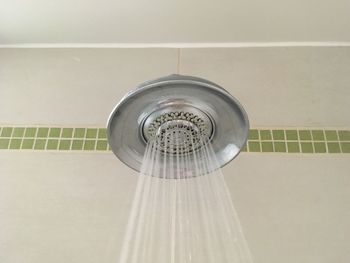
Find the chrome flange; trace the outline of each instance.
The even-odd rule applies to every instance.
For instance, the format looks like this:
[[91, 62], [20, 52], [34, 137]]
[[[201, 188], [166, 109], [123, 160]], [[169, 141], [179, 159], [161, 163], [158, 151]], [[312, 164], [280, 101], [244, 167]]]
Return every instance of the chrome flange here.
[[247, 115], [240, 103], [221, 87], [209, 81], [196, 77], [177, 75], [172, 75], [144, 83], [128, 93], [113, 110], [108, 119], [107, 130], [108, 142], [115, 155], [122, 161], [139, 172], [147, 142], [156, 138], [160, 139], [157, 146], [163, 154], [174, 154], [174, 147], [168, 147], [169, 132], [176, 129], [179, 133], [179, 147], [175, 150], [177, 154], [188, 154], [193, 161], [193, 151], [199, 149], [203, 143], [211, 142], [219, 167], [223, 166], [234, 158], [245, 144], [248, 135], [249, 125]]

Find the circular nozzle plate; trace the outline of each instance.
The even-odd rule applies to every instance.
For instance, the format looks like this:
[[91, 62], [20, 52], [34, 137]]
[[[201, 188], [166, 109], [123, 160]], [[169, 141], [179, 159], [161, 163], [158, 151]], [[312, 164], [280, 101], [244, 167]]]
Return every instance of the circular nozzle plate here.
[[[243, 108], [236, 99], [231, 96], [228, 92], [219, 86], [206, 80], [194, 77], [177, 75], [170, 76], [144, 83], [126, 95], [113, 110], [109, 118], [107, 128], [108, 141], [115, 155], [122, 161], [135, 170], [140, 171], [141, 165], [147, 142], [155, 139], [155, 146], [164, 154], [186, 154], [191, 157], [204, 143], [211, 142], [219, 166], [221, 167], [233, 159], [244, 145], [248, 135], [249, 125], [247, 116]], [[170, 135], [176, 131], [177, 142], [173, 141], [174, 136]], [[203, 161], [199, 160], [199, 166]]]
[[[146, 116], [142, 129], [143, 136], [146, 142], [153, 140], [155, 141], [155, 147], [165, 153], [173, 153], [182, 154], [191, 152], [198, 149], [202, 143], [209, 141], [213, 132], [213, 124], [208, 116], [203, 112], [191, 106], [187, 106], [183, 104], [178, 104], [177, 109], [176, 107], [164, 105], [164, 107], [151, 113], [147, 118]], [[170, 141], [174, 136], [175, 133], [178, 139]]]

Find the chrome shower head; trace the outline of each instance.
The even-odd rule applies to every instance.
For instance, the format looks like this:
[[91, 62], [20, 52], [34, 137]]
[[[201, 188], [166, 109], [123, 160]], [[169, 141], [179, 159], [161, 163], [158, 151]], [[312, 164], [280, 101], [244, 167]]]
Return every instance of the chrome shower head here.
[[[249, 125], [247, 115], [239, 102], [220, 86], [206, 80], [196, 77], [177, 75], [171, 75], [166, 77], [143, 83], [125, 96], [113, 110], [108, 120], [107, 131], [108, 141], [113, 152], [119, 159], [135, 170], [140, 171], [143, 155], [148, 141], [155, 140], [155, 146], [164, 154], [187, 154], [190, 162], [193, 161], [193, 154], [207, 143], [211, 141], [219, 168], [229, 162], [238, 154], [245, 143], [248, 135]], [[177, 132], [177, 141], [173, 142], [171, 134]]]

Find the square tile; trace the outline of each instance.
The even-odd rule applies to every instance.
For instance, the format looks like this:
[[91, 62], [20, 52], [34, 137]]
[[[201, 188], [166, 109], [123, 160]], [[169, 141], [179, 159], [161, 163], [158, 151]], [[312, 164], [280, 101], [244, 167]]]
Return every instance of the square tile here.
[[350, 141], [350, 131], [346, 130], [340, 130], [339, 132], [338, 130], [339, 140], [342, 141]]
[[49, 132], [49, 128], [44, 127], [40, 127], [39, 129], [38, 127], [37, 137], [40, 138], [45, 138], [47, 137]]
[[309, 130], [300, 130], [298, 131], [299, 135], [299, 139], [302, 140], [307, 140], [311, 141], [312, 140], [311, 133]]
[[56, 138], [60, 137], [61, 129], [62, 128], [50, 128], [49, 135], [50, 138]]
[[88, 127], [86, 134], [86, 138], [96, 138], [97, 133], [97, 129], [89, 128]]
[[338, 141], [338, 138], [337, 131], [333, 130], [326, 130], [325, 132], [325, 136], [327, 141]]
[[97, 141], [96, 150], [105, 151], [107, 150], [107, 141], [105, 140], [99, 140]]
[[23, 137], [25, 129], [24, 127], [15, 127], [12, 134], [12, 137]]
[[61, 137], [64, 138], [72, 138], [73, 134], [73, 128], [63, 128], [62, 131]]
[[23, 139], [22, 144], [21, 150], [22, 149], [32, 149], [34, 144], [34, 139]]
[[58, 139], [48, 139], [46, 147], [47, 150], [57, 150], [58, 145], [59, 141]]
[[260, 142], [248, 141], [248, 144], [249, 152], [259, 152], [261, 151]]
[[35, 137], [36, 135], [37, 128], [29, 127], [28, 126], [25, 130], [25, 132], [24, 136], [27, 137]]
[[287, 130], [285, 131], [286, 135], [286, 139], [289, 140], [298, 140], [298, 134], [296, 130]]
[[73, 140], [72, 143], [71, 149], [74, 150], [81, 150], [83, 149], [83, 145], [84, 141], [82, 140]]
[[22, 139], [14, 138], [12, 138], [10, 142], [9, 149], [20, 149], [21, 147]]
[[95, 146], [96, 142], [95, 140], [85, 140], [83, 149], [86, 150], [95, 150]]
[[322, 130], [312, 130], [311, 133], [312, 131], [312, 135], [313, 141], [323, 141], [325, 140], [324, 131]]
[[260, 130], [259, 133], [260, 131], [260, 136], [261, 140], [272, 140], [271, 130]]
[[[247, 152], [247, 144], [245, 144], [242, 148], [241, 152], [242, 151], [243, 152]], [[108, 147], [107, 148], [109, 151]]]
[[301, 149], [302, 153], [313, 153], [314, 151], [313, 146], [311, 142], [303, 142], [299, 143], [301, 144]]
[[328, 152], [331, 153], [339, 153], [341, 152], [339, 143], [337, 142], [327, 142]]
[[258, 130], [252, 129], [250, 130], [249, 131], [248, 136], [248, 140], [259, 140], [259, 135]]
[[315, 153], [325, 153], [327, 152], [326, 143], [324, 142], [314, 142], [314, 145]]
[[261, 146], [262, 152], [274, 152], [273, 145], [273, 143], [271, 142], [261, 142]]
[[105, 128], [102, 128], [98, 129], [98, 138], [101, 139], [107, 138], [106, 131], [106, 129]]
[[284, 130], [274, 130], [272, 131], [273, 139], [276, 140], [284, 140], [285, 138]]
[[71, 142], [71, 140], [67, 140], [61, 139], [59, 143], [59, 150], [70, 150]]
[[341, 149], [343, 153], [350, 153], [350, 142], [341, 142]]
[[74, 138], [84, 138], [85, 136], [85, 130], [87, 129], [83, 128], [75, 128], [74, 131]]
[[[177, 72], [178, 48], [127, 48], [101, 49], [67, 48], [45, 49], [27, 49], [22, 51], [17, 49], [7, 50], [1, 49], [1, 81], [0, 88], [1, 104], [0, 123], [9, 120], [11, 124], [32, 123], [59, 124], [68, 123], [84, 127], [84, 125], [105, 122], [115, 103], [134, 87], [144, 81]], [[6, 6], [1, 1], [0, 8], [0, 42], [5, 41], [3, 33]], [[12, 17], [14, 25], [19, 25], [19, 19]], [[41, 26], [49, 26], [43, 20]], [[30, 80], [24, 82], [27, 73]], [[113, 81], [108, 77], [112, 75], [116, 77]], [[119, 87], [111, 90], [111, 86]], [[74, 61], [73, 57], [82, 62]], [[39, 19], [39, 17], [34, 17], [30, 19]], [[100, 82], [104, 83], [97, 87]]]
[[37, 150], [43, 150], [45, 149], [46, 141], [48, 140], [44, 139], [36, 139], [34, 146], [34, 149]]
[[299, 143], [297, 142], [287, 142], [287, 146], [289, 154], [290, 153], [299, 153], [300, 151]]
[[1, 137], [11, 137], [11, 136], [13, 129], [12, 127], [3, 127], [1, 131]]
[[[257, 127], [270, 126], [286, 123], [292, 127], [306, 127], [310, 124], [310, 120], [322, 126], [337, 127], [350, 121], [348, 103], [344, 103], [345, 99], [350, 97], [350, 87], [344, 88], [345, 83], [349, 83], [348, 58], [347, 52], [341, 55], [337, 55], [340, 49], [335, 47], [333, 51], [325, 52], [318, 48], [312, 48], [312, 52], [316, 56], [310, 56], [310, 49], [293, 47], [291, 48], [252, 48], [251, 52], [243, 48], [238, 50], [234, 48], [203, 48], [181, 49], [181, 72], [191, 75], [203, 76], [208, 79], [218, 83], [241, 100], [247, 108], [252, 123]], [[331, 101], [335, 103], [336, 111], [316, 110], [314, 109], [326, 109]], [[314, 78], [306, 84], [304, 76], [307, 72], [312, 72]], [[269, 87], [263, 92], [257, 88], [262, 82], [267, 83]], [[327, 84], [332, 83], [334, 91], [330, 92]], [[234, 86], [249, 87], [249, 92], [244, 88], [238, 89]], [[248, 77], [247, 72], [254, 72], [254, 77]], [[335, 64], [339, 66], [342, 70], [335, 71]], [[312, 99], [313, 95], [321, 99]], [[330, 74], [332, 67], [335, 74]], [[295, 76], [303, 76], [299, 78]]]
[[0, 149], [8, 149], [9, 145], [10, 139], [8, 139], [0, 138]]
[[286, 152], [286, 146], [285, 142], [274, 142], [274, 146], [275, 152]]

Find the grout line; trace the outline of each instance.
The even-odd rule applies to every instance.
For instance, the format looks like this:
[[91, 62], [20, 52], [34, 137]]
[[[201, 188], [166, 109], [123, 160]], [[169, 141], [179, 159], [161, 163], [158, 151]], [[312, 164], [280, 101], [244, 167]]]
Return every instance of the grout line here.
[[337, 140], [335, 141], [338, 145], [340, 150], [340, 153], [342, 153], [341, 145], [340, 144], [340, 140], [339, 133], [338, 132], [340, 131], [336, 130]]
[[297, 142], [299, 146], [299, 152], [302, 153], [303, 153], [302, 150], [300, 136], [300, 132], [299, 134], [300, 129], [296, 129], [297, 133]]
[[98, 132], [99, 132], [97, 128], [94, 140], [94, 151], [96, 151], [97, 143], [97, 139], [98, 141], [97, 137], [98, 139]]
[[284, 146], [286, 150], [285, 149], [285, 153], [289, 153], [288, 152], [287, 142], [286, 133], [284, 129], [282, 130], [283, 132], [284, 141], [283, 139], [284, 143]]
[[23, 143], [24, 140], [27, 127], [24, 127], [24, 131], [21, 139], [22, 139], [20, 144], [19, 149], [22, 149]]
[[40, 130], [36, 127], [34, 138], [32, 148], [30, 149], [34, 149], [35, 147], [36, 141], [38, 138], [38, 130]]
[[[34, 123], [30, 124], [17, 124], [5, 123], [1, 123], [0, 126], [0, 130], [2, 127], [25, 128], [25, 127], [34, 128], [80, 128], [101, 129], [106, 129], [106, 127], [101, 124], [82, 124], [77, 126], [73, 123], [63, 124], [38, 124]], [[265, 126], [258, 125], [260, 126], [256, 126], [250, 127], [250, 130], [262, 130], [266, 129], [275, 130], [294, 130], [298, 129], [313, 130], [346, 130], [350, 130], [350, 126], [324, 126], [320, 127], [310, 126]]]
[[260, 130], [257, 130], [258, 136], [258, 140], [260, 151], [258, 152], [263, 152], [262, 149], [261, 138], [260, 134]]
[[324, 138], [325, 147], [326, 149], [326, 153], [328, 153], [328, 149], [326, 141], [326, 137], [325, 130], [323, 129], [321, 130]]
[[314, 141], [315, 143], [314, 137], [312, 131], [313, 130], [310, 130], [311, 140], [311, 144], [313, 151], [313, 153], [316, 153], [315, 148]]
[[[107, 138], [99, 138], [99, 131], [105, 128], [98, 128], [92, 127], [86, 128], [78, 127], [85, 130], [81, 137], [74, 138], [77, 127], [64, 127], [67, 128], [72, 129], [72, 133], [70, 137], [64, 138], [63, 137], [64, 128], [59, 128], [60, 131], [56, 138], [50, 136], [52, 129], [56, 129], [59, 127], [47, 127], [47, 133], [46, 137], [39, 137], [39, 127], [33, 126], [14, 126], [8, 125], [4, 126], [0, 126], [0, 140], [8, 140], [8, 144], [6, 148], [2, 148], [2, 150], [23, 150], [23, 145], [25, 140], [33, 140], [32, 150], [36, 150], [35, 146], [38, 140], [45, 140], [44, 149], [36, 149], [39, 150], [47, 150], [49, 140], [57, 140], [57, 148], [52, 150], [65, 151], [73, 151], [73, 140], [82, 140], [82, 149], [76, 151], [87, 151], [92, 152], [101, 151], [103, 150], [98, 150], [98, 141], [104, 141], [107, 145], [105, 151], [109, 151], [110, 149]], [[288, 142], [298, 143], [297, 144], [299, 148], [299, 153], [303, 153], [302, 146], [303, 143], [311, 144], [312, 152], [309, 153], [316, 153], [316, 143], [320, 143], [324, 144], [325, 152], [317, 152], [320, 153], [330, 153], [330, 151], [328, 143], [331, 143], [339, 148], [339, 153], [345, 154], [348, 153], [347, 148], [342, 149], [342, 143], [350, 143], [350, 139], [342, 137], [343, 141], [340, 141], [340, 131], [350, 132], [350, 129], [343, 129], [345, 128], [338, 129], [334, 128], [328, 130], [333, 132], [335, 137], [328, 140], [326, 136], [326, 130], [321, 128], [314, 128], [304, 129], [306, 128], [290, 129], [281, 128], [273, 129], [266, 129], [266, 127], [262, 129], [255, 128], [250, 130], [253, 130], [257, 132], [257, 138], [248, 140], [246, 144], [246, 152], [252, 152], [249, 146], [250, 141], [256, 143], [260, 148], [259, 152], [264, 152], [262, 148], [264, 142], [272, 142], [272, 152], [278, 153], [274, 143], [283, 143], [285, 148], [285, 153], [290, 153], [288, 146]], [[274, 130], [279, 130], [283, 132], [284, 139], [274, 139], [273, 134]], [[287, 140], [287, 130], [295, 131], [297, 136], [295, 140]], [[310, 132], [310, 137], [305, 140], [301, 140], [300, 133], [301, 129]], [[10, 149], [12, 141], [17, 139], [20, 140], [18, 149]], [[271, 139], [262, 140], [262, 130], [270, 132]], [[17, 127], [24, 128], [22, 136], [15, 136], [15, 128]], [[65, 140], [69, 141], [68, 147], [60, 150], [60, 143]], [[95, 130], [95, 135], [91, 138], [87, 138], [88, 129], [92, 129]], [[90, 150], [84, 148], [86, 142], [92, 142], [94, 147]], [[1, 135], [5, 128], [11, 128], [11, 132], [6, 136]], [[25, 136], [29, 129], [35, 129], [35, 133], [31, 136]], [[317, 138], [319, 132], [322, 138], [318, 139]], [[313, 130], [318, 131], [318, 133], [312, 134]]]
[[340, 141], [339, 130], [336, 130], [337, 138], [338, 146], [339, 144], [340, 153], [344, 153], [343, 152]]
[[35, 146], [38, 139], [41, 139], [39, 138], [38, 137], [39, 128], [37, 126], [36, 128], [35, 137], [32, 139], [34, 139], [32, 149], [35, 150]]
[[[335, 133], [336, 131], [336, 140], [335, 141], [331, 141], [332, 143], [335, 142], [333, 143], [338, 143], [338, 144], [340, 148], [339, 139], [338, 132], [336, 129]], [[341, 151], [340, 150], [340, 152], [341, 152]]]
[[84, 151], [85, 144], [86, 140], [87, 132], [88, 128], [86, 128], [85, 127], [83, 140], [82, 149], [80, 150]]
[[326, 132], [324, 129], [325, 139], [326, 149], [326, 153], [329, 153], [328, 143], [328, 139], [326, 137]]
[[70, 139], [71, 139], [71, 142], [69, 147], [69, 151], [72, 151], [72, 147], [75, 133], [76, 128], [72, 128], [72, 135]]
[[49, 135], [51, 131], [52, 127], [49, 127], [48, 132], [46, 139], [45, 145], [44, 146], [44, 150], [47, 150], [47, 146], [49, 139]]
[[205, 42], [200, 42], [186, 43], [182, 42], [172, 43], [32, 43], [10, 44], [1, 44], [0, 48], [250, 48], [263, 47], [267, 48], [272, 47], [350, 47], [350, 42], [346, 41], [285, 41], [283, 42]]
[[[0, 137], [0, 139], [24, 139], [22, 138], [29, 139], [42, 139], [44, 140], [48, 138], [46, 137]], [[61, 140], [59, 139], [66, 140], [83, 140], [83, 137], [79, 138], [74, 138], [66, 137], [68, 138], [62, 137], [64, 138], [54, 137], [50, 137], [50, 139], [54, 139]], [[107, 138], [88, 138], [88, 140], [98, 140], [107, 141]]]
[[60, 145], [62, 140], [63, 128], [61, 128], [60, 132], [60, 136], [58, 137], [57, 150], [59, 150], [60, 149]]
[[[12, 141], [18, 139], [15, 137], [11, 137], [9, 141], [9, 144], [8, 149], [12, 149], [11, 148]], [[19, 148], [19, 150], [22, 143], [23, 139], [20, 139], [21, 141]]]
[[14, 130], [12, 127], [11, 133], [9, 137], [9, 141], [8, 145], [6, 149], [9, 150], [10, 148], [10, 146], [12, 135], [14, 131]]

